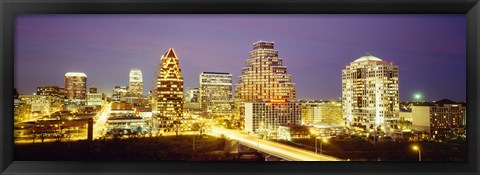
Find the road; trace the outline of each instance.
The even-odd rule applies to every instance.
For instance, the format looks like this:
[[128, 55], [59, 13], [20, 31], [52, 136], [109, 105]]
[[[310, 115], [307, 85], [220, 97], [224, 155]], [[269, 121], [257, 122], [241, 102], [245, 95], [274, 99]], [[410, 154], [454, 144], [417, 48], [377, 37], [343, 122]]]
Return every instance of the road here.
[[322, 154], [321, 154], [294, 147], [271, 141], [265, 140], [260, 139], [243, 133], [239, 131], [213, 127], [210, 134], [218, 136], [222, 134], [231, 139], [237, 140], [242, 144], [246, 146], [268, 154], [288, 160], [293, 161], [342, 161], [344, 160]]
[[108, 103], [102, 110], [99, 114], [95, 123], [93, 127], [93, 139], [97, 139], [105, 135], [106, 131], [106, 125], [105, 125], [108, 119], [111, 109], [111, 103]]

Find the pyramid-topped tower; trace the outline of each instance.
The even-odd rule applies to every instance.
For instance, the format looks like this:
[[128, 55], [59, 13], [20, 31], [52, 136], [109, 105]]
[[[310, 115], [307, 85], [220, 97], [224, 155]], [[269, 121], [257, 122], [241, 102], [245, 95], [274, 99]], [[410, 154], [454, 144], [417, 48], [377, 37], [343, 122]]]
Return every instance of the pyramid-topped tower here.
[[183, 78], [181, 74], [181, 70], [179, 64], [179, 60], [173, 48], [171, 48], [161, 57], [161, 64], [158, 69], [157, 75], [154, 81], [153, 94], [152, 98], [153, 102], [153, 107], [155, 115], [156, 122], [155, 126], [161, 130], [165, 132], [173, 131], [176, 127], [177, 128], [182, 119], [183, 107]]

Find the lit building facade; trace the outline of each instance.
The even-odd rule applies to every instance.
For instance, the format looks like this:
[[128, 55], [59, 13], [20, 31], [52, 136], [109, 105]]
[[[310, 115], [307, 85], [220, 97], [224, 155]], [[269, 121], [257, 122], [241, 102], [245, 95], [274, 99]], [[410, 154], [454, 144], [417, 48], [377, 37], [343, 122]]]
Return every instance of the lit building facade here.
[[179, 60], [173, 48], [171, 48], [161, 57], [161, 64], [159, 67], [156, 78], [154, 81], [153, 96], [152, 95], [153, 104], [153, 108], [156, 122], [155, 126], [158, 128], [164, 129], [164, 131], [172, 131], [172, 129], [178, 128], [183, 117], [183, 106], [184, 102], [183, 97], [183, 78], [181, 74], [181, 70], [179, 64]]
[[198, 103], [200, 94], [199, 88], [187, 88], [185, 96], [185, 102], [188, 103]]
[[37, 87], [36, 95], [45, 96], [49, 96], [51, 100], [51, 107], [53, 111], [55, 111], [62, 110], [65, 100], [65, 93], [64, 88], [61, 88], [57, 86], [45, 86], [43, 87]]
[[201, 109], [199, 99], [200, 93], [199, 88], [187, 88], [185, 95], [184, 112], [186, 112], [186, 114], [190, 116], [193, 115], [198, 115], [198, 117], [201, 113]]
[[87, 105], [90, 106], [99, 106], [103, 105], [103, 94], [99, 93], [89, 93], [91, 92], [87, 93]]
[[436, 139], [440, 140], [448, 138], [457, 137], [461, 136], [465, 134], [466, 118], [466, 107], [465, 103], [460, 103], [452, 101], [447, 99], [444, 99], [428, 105], [413, 105], [411, 113], [412, 119], [412, 129], [416, 131], [421, 131], [425, 132], [430, 133], [432, 139]]
[[398, 128], [397, 123], [399, 119], [398, 67], [392, 63], [384, 61], [372, 55], [368, 54], [355, 60], [342, 71], [342, 103], [346, 125], [350, 127], [360, 128], [370, 132], [375, 131], [381, 131], [388, 132]]
[[305, 125], [313, 125], [322, 124], [338, 126], [343, 126], [344, 124], [343, 114], [343, 110], [340, 102], [313, 102], [305, 101], [307, 102], [302, 102], [302, 123]]
[[208, 72], [202, 72], [199, 77], [200, 89], [199, 87], [200, 96], [199, 100], [202, 111], [210, 117], [215, 116], [230, 116], [232, 112], [233, 103], [232, 94], [232, 75], [228, 73]]
[[128, 92], [128, 87], [126, 86], [115, 86], [113, 90], [112, 97], [112, 101], [120, 101], [124, 100], [124, 99]]
[[68, 100], [75, 101], [84, 102], [86, 98], [86, 97], [87, 75], [85, 73], [77, 72], [69, 72], [65, 74], [65, 88], [64, 86], [65, 91], [65, 95]]
[[51, 111], [51, 106], [52, 98], [51, 96], [37, 95], [21, 95], [19, 96], [20, 104], [24, 104], [28, 107], [30, 108], [30, 112], [39, 114], [40, 115], [45, 115], [50, 113]]
[[253, 51], [250, 52], [250, 58], [246, 60], [246, 65], [242, 70], [242, 74], [239, 78], [239, 83], [234, 86], [234, 105], [236, 118], [240, 121], [240, 126], [244, 126], [241, 122], [244, 122], [244, 102], [260, 102], [271, 99], [279, 100], [294, 101], [296, 97], [295, 90], [295, 84], [291, 82], [291, 75], [287, 73], [287, 67], [283, 65], [283, 59], [278, 57], [278, 51], [274, 49], [274, 42], [260, 41], [253, 44]]
[[276, 132], [279, 126], [292, 126], [301, 124], [301, 104], [297, 102], [289, 102], [285, 100], [280, 101], [254, 102], [249, 102], [245, 103], [245, 125], [244, 127], [246, 132], [250, 132], [261, 133], [270, 135], [269, 133], [275, 135], [274, 132]]
[[46, 86], [42, 87], [37, 87], [36, 95], [51, 96], [55, 98], [63, 101], [63, 100], [65, 97], [65, 92], [64, 88], [61, 88], [57, 86]]
[[131, 95], [135, 97], [142, 97], [143, 95], [143, 79], [141, 70], [135, 68], [131, 70], [129, 76], [129, 88], [128, 90]]
[[406, 110], [400, 109], [399, 116], [400, 117], [399, 120], [401, 121], [412, 122], [412, 112], [410, 108], [410, 110]]

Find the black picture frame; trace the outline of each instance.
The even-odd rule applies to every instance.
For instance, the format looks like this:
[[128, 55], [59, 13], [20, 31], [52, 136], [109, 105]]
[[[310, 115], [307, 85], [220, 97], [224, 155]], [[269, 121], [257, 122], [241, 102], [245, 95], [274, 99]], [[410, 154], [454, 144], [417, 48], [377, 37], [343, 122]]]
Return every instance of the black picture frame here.
[[[44, 0], [40, 1], [28, 0], [0, 0], [0, 7], [1, 17], [0, 21], [1, 31], [0, 87], [1, 111], [0, 123], [1, 127], [0, 138], [0, 174], [253, 174], [372, 174], [479, 174], [479, 119], [479, 77], [480, 5], [479, 0], [307, 0], [245, 0], [241, 1], [227, 0], [163, 0], [159, 1], [147, 0], [107, 0], [103, 1], [95, 0]], [[467, 23], [467, 141], [467, 162], [312, 162], [165, 162], [82, 162], [60, 161], [14, 161], [13, 122], [14, 38], [14, 20], [16, 14], [158, 14], [156, 13], [177, 14], [195, 14], [199, 13], [224, 14], [340, 14], [465, 14]]]

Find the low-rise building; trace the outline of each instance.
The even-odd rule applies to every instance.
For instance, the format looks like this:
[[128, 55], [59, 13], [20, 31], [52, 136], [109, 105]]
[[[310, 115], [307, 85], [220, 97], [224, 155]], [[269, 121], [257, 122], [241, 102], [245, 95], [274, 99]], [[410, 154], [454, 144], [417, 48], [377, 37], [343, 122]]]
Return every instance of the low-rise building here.
[[103, 99], [103, 95], [100, 93], [93, 93], [89, 92], [88, 94], [87, 92], [87, 105], [90, 106], [99, 106], [103, 105], [104, 101]]
[[321, 102], [311, 101], [303, 101], [302, 104], [302, 123], [305, 125], [311, 125], [324, 124], [340, 126], [344, 126], [343, 112], [342, 107], [340, 102], [330, 101]]
[[34, 113], [36, 112], [40, 115], [45, 115], [50, 113], [51, 104], [52, 100], [52, 97], [48, 96], [40, 95], [19, 95], [20, 103], [30, 107], [30, 112]]
[[425, 105], [412, 105], [412, 130], [420, 131], [430, 133], [431, 137], [436, 140], [440, 140], [448, 138], [463, 136], [465, 132], [466, 105], [462, 103], [455, 102], [447, 99], [443, 99], [434, 103]]

